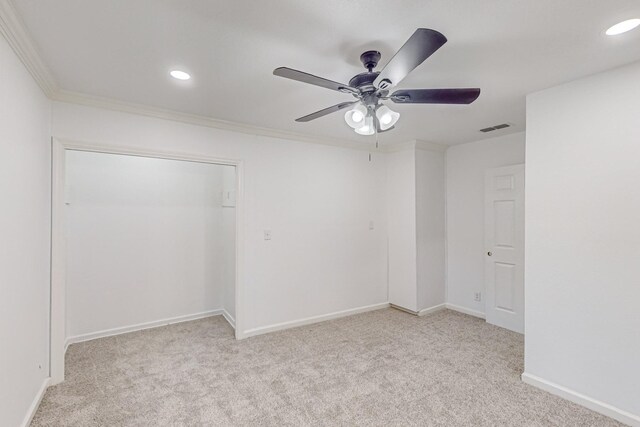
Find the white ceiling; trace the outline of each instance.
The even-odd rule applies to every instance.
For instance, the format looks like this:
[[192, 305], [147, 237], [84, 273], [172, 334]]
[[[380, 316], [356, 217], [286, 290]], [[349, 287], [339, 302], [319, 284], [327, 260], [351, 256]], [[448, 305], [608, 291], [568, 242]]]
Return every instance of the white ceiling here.
[[[296, 123], [293, 119], [352, 98], [348, 95], [272, 76], [273, 68], [286, 66], [345, 83], [354, 75], [365, 70], [359, 62], [360, 53], [371, 48], [381, 51], [383, 65], [418, 26], [435, 29], [443, 33], [450, 41], [405, 79], [398, 88], [481, 87], [481, 97], [471, 106], [394, 105], [402, 115], [396, 129], [379, 136], [384, 144], [418, 139], [445, 144], [456, 144], [525, 129], [525, 94], [640, 59], [640, 29], [614, 38], [603, 35], [606, 28], [622, 20], [640, 16], [640, 0], [321, 0], [215, 0], [14, 0], [15, 5], [61, 89], [242, 123], [318, 136], [368, 142], [373, 138], [356, 135], [345, 123], [341, 112], [307, 123]], [[191, 72], [193, 79], [185, 83], [169, 78], [168, 71], [176, 68]], [[481, 134], [478, 129], [505, 122], [513, 124], [513, 129]]]

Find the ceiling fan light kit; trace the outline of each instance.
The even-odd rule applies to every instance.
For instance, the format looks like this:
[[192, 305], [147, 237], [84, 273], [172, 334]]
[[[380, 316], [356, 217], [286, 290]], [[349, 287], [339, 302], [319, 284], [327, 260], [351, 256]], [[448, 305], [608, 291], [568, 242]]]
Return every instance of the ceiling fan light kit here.
[[353, 109], [349, 110], [345, 113], [345, 121], [351, 128], [356, 129], [364, 125], [364, 121], [368, 114], [367, 108], [362, 104], [358, 103]]
[[389, 94], [390, 89], [397, 85], [412, 71], [447, 42], [446, 37], [435, 30], [419, 28], [391, 59], [381, 71], [373, 71], [382, 57], [379, 51], [366, 51], [359, 57], [367, 71], [351, 78], [348, 85], [326, 79], [286, 67], [281, 67], [274, 70], [274, 75], [318, 86], [352, 95], [357, 100], [350, 102], [343, 102], [297, 119], [296, 122], [307, 122], [344, 109], [350, 108], [345, 114], [345, 121], [359, 135], [371, 135], [392, 130], [399, 119], [400, 115], [381, 102], [389, 100], [395, 103], [410, 104], [470, 104], [478, 98], [480, 92], [479, 88], [457, 89], [408, 89], [396, 91]]
[[375, 130], [373, 122], [373, 116], [369, 114], [365, 117], [363, 125], [354, 129], [356, 133], [367, 136], [368, 135], [373, 135], [375, 132]]
[[380, 129], [383, 131], [393, 128], [399, 119], [400, 115], [399, 113], [392, 110], [386, 105], [380, 105], [376, 111], [376, 115], [380, 125]]

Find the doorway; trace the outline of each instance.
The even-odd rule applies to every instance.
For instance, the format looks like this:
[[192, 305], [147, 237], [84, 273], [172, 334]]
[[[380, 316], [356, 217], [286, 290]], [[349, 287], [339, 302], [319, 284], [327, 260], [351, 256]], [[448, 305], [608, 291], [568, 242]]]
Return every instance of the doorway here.
[[141, 152], [54, 141], [54, 171], [52, 243], [51, 358], [52, 384], [64, 380], [64, 354], [68, 345], [76, 342], [215, 315], [223, 315], [233, 328], [242, 321], [238, 298], [239, 278], [239, 206], [241, 202], [241, 162], [155, 152]]

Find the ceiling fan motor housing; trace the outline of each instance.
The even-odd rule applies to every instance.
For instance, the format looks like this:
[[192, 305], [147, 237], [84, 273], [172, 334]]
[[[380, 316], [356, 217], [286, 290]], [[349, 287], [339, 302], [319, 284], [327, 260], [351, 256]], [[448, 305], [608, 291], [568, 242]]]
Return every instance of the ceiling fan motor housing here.
[[374, 92], [377, 89], [372, 85], [380, 72], [373, 72], [373, 70], [377, 65], [381, 57], [380, 51], [370, 50], [361, 54], [360, 59], [365, 68], [369, 71], [354, 76], [349, 82], [349, 86], [357, 88], [363, 93]]
[[365, 72], [357, 75], [352, 78], [349, 82], [349, 86], [357, 88], [363, 93], [376, 91], [376, 89], [373, 84], [374, 80], [378, 77], [379, 72]]
[[381, 57], [381, 52], [370, 50], [372, 51], [367, 51], [360, 55], [360, 59], [364, 66], [370, 72], [376, 67]]

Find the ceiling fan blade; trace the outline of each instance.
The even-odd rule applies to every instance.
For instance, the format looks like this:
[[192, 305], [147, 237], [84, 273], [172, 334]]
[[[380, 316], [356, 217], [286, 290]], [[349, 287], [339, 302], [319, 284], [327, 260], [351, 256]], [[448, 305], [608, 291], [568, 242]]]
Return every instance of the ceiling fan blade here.
[[303, 117], [299, 118], [294, 121], [298, 122], [308, 122], [310, 121], [338, 111], [349, 107], [350, 106], [355, 104], [360, 101], [354, 101], [352, 102], [346, 102], [335, 105], [318, 111]]
[[278, 67], [273, 72], [274, 75], [310, 84], [346, 93], [358, 93], [357, 89], [353, 88], [346, 84], [336, 82], [313, 75], [300, 71], [285, 67]]
[[414, 33], [386, 65], [374, 82], [375, 87], [381, 89], [387, 89], [398, 84], [413, 70], [447, 42], [446, 37], [437, 31], [429, 29], [419, 28]]
[[458, 89], [416, 89], [400, 90], [393, 93], [389, 97], [394, 103], [417, 104], [421, 103], [430, 104], [469, 104], [473, 102], [479, 97], [481, 90], [477, 88], [462, 88]]

